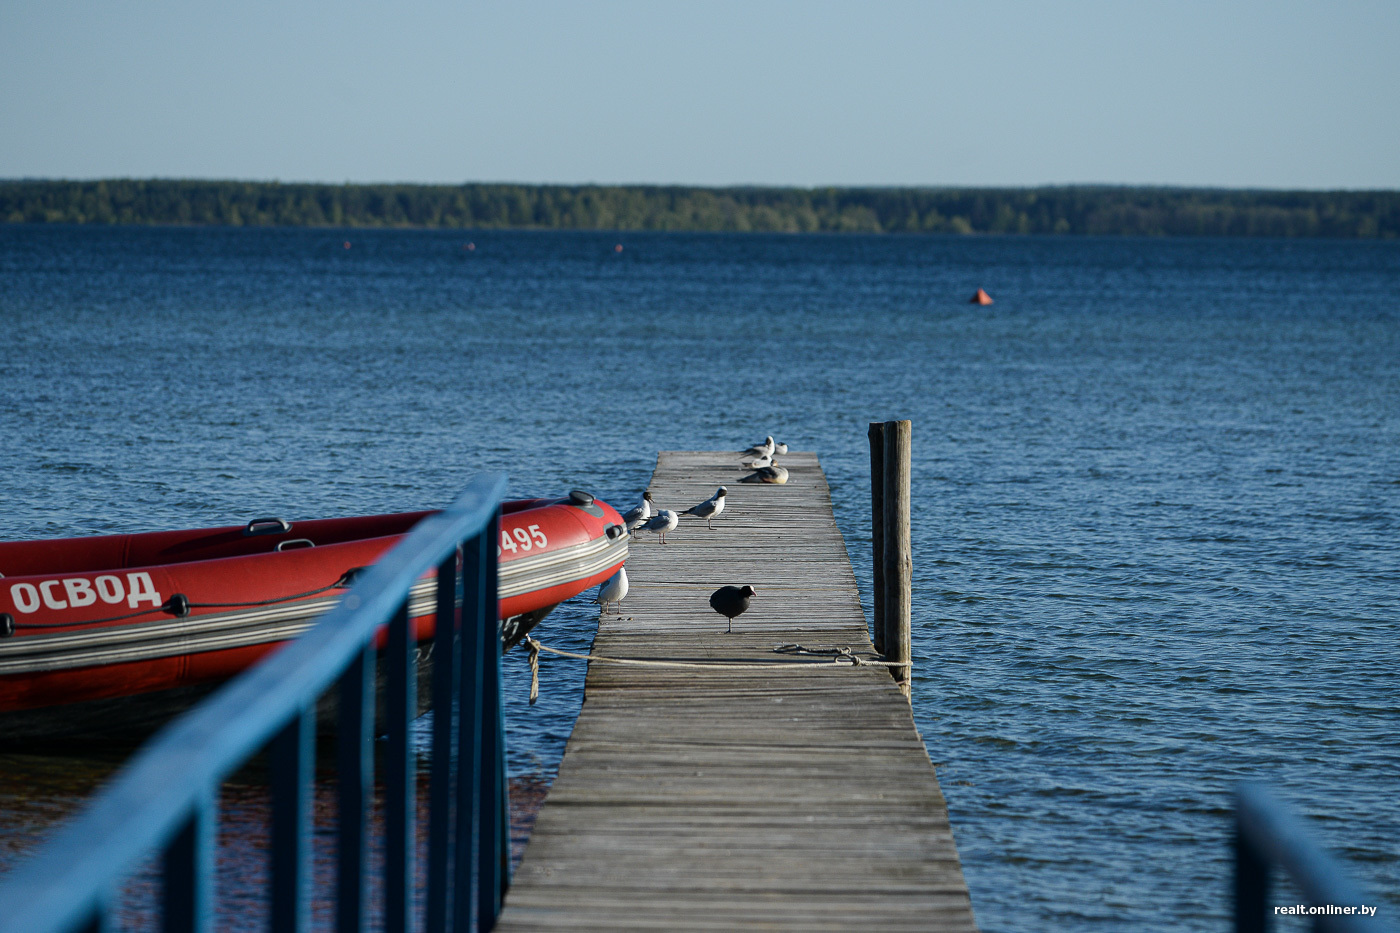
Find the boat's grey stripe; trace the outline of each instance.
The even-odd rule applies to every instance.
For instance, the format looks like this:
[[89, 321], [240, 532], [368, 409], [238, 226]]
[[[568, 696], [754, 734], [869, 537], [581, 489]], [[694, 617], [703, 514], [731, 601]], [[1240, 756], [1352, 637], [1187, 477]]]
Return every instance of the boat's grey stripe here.
[[571, 568], [578, 562], [588, 560], [596, 555], [609, 557], [603, 565], [625, 558], [627, 551], [627, 536], [622, 536], [615, 540], [602, 537], [545, 554], [520, 557], [500, 564], [498, 590], [501, 597], [506, 598], [539, 588], [540, 576], [556, 570], [554, 565]]
[[31, 654], [74, 649], [86, 646], [107, 645], [199, 634], [205, 631], [256, 624], [274, 624], [283, 620], [301, 618], [308, 615], [318, 615], [338, 603], [338, 598], [309, 600], [280, 606], [156, 621], [142, 624], [87, 631], [66, 631], [56, 634], [29, 636], [0, 645], [0, 659]]
[[[339, 599], [317, 599], [287, 605], [168, 620], [93, 632], [67, 632], [10, 639], [0, 643], [0, 674], [64, 669], [141, 660], [249, 646], [291, 639], [311, 626], [316, 617], [336, 604]], [[625, 537], [601, 547], [578, 545], [541, 557], [553, 557], [568, 549], [572, 558], [569, 562], [536, 560], [529, 578], [516, 580], [511, 594], [498, 584], [501, 598], [591, 577], [626, 557], [627, 542]], [[410, 616], [430, 615], [435, 605], [435, 580], [420, 580], [410, 589]], [[501, 565], [501, 576], [518, 564], [518, 560]]]
[[627, 558], [627, 548], [626, 539], [622, 538], [618, 543], [614, 543], [607, 549], [594, 554], [580, 554], [566, 565], [555, 568], [549, 573], [533, 576], [527, 581], [529, 585], [522, 588], [517, 585], [510, 590], [498, 583], [498, 591], [500, 598], [506, 598], [523, 593], [558, 585], [591, 576]]

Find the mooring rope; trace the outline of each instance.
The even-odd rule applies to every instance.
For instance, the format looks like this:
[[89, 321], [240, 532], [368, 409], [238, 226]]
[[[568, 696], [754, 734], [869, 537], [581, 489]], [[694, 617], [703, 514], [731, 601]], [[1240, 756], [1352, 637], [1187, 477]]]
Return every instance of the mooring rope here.
[[535, 705], [539, 691], [539, 655], [541, 651], [569, 659], [627, 665], [679, 669], [709, 668], [714, 669], [750, 669], [759, 668], [791, 672], [813, 668], [827, 668], [833, 665], [857, 667], [869, 666], [891, 668], [907, 668], [907, 663], [858, 657], [850, 646], [835, 646], [828, 648], [811, 648], [795, 643], [777, 645], [771, 651], [782, 654], [826, 658], [831, 660], [801, 662], [758, 659], [738, 661], [690, 661], [620, 658], [578, 653], [545, 645], [529, 635], [524, 638], [531, 674], [530, 705]]

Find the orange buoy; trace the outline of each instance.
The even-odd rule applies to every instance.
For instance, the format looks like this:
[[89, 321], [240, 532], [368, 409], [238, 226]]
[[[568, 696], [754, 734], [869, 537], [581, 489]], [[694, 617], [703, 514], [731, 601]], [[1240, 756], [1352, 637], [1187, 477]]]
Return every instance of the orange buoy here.
[[350, 241], [343, 241], [343, 248], [347, 250], [351, 248], [351, 244]]
[[468, 251], [474, 251], [476, 248], [474, 242], [469, 242], [464, 245], [464, 249]]
[[984, 289], [979, 288], [970, 300], [970, 303], [980, 305], [989, 305], [993, 304], [993, 300]]
[[619, 243], [615, 245], [614, 250], [617, 254], [623, 251], [623, 245]]

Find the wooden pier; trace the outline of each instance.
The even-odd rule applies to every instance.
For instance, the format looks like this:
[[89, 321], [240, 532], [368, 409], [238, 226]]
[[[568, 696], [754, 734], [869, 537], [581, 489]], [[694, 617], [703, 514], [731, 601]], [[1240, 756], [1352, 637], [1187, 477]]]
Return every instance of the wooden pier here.
[[[817, 656], [776, 653], [775, 646], [850, 647], [860, 658], [875, 658], [844, 543], [833, 519], [827, 483], [814, 454], [794, 453], [780, 459], [791, 475], [786, 486], [740, 484], [737, 454], [664, 452], [650, 486], [660, 507], [683, 510], [727, 486], [727, 508], [709, 530], [703, 521], [685, 517], [664, 546], [651, 534], [633, 542], [628, 568], [632, 589], [621, 610], [601, 618], [592, 656], [679, 662], [732, 662], [725, 666], [646, 666], [590, 661], [584, 706], [505, 902], [497, 930], [976, 930], [941, 790], [906, 701], [886, 667], [833, 664]], [[731, 633], [708, 604], [709, 594], [723, 584], [752, 584], [758, 593]], [[545, 690], [552, 666], [574, 662], [543, 657]]]

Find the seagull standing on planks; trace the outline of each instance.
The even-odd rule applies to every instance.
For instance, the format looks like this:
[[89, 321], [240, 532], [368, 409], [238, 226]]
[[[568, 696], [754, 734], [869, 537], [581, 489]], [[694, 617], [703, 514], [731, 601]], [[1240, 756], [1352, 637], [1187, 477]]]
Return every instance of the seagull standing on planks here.
[[785, 484], [788, 480], [788, 470], [783, 467], [774, 465], [760, 468], [747, 476], [742, 478], [740, 482], [752, 483]]
[[595, 600], [602, 607], [599, 613], [606, 613], [609, 604], [614, 604], [614, 608], [621, 612], [617, 605], [627, 594], [629, 590], [629, 584], [625, 566], [601, 585]]
[[669, 509], [659, 509], [655, 515], [638, 527], [637, 531], [649, 531], [660, 535], [662, 545], [666, 543], [665, 534], [675, 529], [678, 525], [679, 517], [677, 513]]
[[738, 586], [726, 585], [715, 591], [711, 596], [709, 601], [712, 608], [729, 620], [729, 626], [726, 633], [732, 633], [732, 623], [733, 619], [748, 609], [751, 597], [757, 594], [751, 585]]
[[641, 503], [623, 515], [624, 524], [629, 532], [634, 531], [651, 517], [653, 501], [651, 491], [647, 490], [643, 495]]
[[681, 513], [692, 515], [706, 519], [708, 528], [713, 529], [712, 519], [723, 512], [727, 493], [726, 487], [720, 486], [712, 497]]

